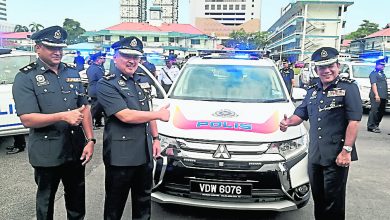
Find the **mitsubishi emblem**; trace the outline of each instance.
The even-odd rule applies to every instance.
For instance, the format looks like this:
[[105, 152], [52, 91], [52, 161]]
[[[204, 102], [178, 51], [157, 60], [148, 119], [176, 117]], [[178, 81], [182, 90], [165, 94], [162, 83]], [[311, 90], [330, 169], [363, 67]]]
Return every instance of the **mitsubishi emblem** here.
[[219, 145], [218, 146], [218, 147], [214, 154], [213, 155], [214, 158], [225, 159], [230, 159], [231, 157], [231, 156], [227, 149], [226, 145], [221, 145], [223, 144]]

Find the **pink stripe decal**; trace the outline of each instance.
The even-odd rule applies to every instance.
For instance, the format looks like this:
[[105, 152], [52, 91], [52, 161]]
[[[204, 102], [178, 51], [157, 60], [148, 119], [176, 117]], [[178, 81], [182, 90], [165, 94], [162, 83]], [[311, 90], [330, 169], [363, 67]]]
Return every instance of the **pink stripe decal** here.
[[276, 110], [264, 123], [252, 123], [246, 122], [228, 121], [206, 120], [189, 120], [184, 116], [179, 107], [176, 107], [175, 112], [173, 118], [173, 125], [180, 129], [195, 129], [218, 130], [230, 130], [248, 132], [258, 133], [262, 133], [266, 134], [276, 132], [279, 128], [279, 115]]

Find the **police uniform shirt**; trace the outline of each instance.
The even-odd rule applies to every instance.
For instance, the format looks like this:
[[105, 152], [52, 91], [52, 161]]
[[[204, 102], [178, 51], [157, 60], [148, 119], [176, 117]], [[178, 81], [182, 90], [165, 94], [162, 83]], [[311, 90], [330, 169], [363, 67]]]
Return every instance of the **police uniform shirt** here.
[[[375, 70], [371, 72], [369, 76], [370, 80], [370, 84], [376, 83], [377, 89], [378, 94], [381, 99], [387, 99], [388, 97], [388, 87], [387, 80], [386, 76], [383, 71], [379, 71]], [[374, 94], [372, 90], [372, 88], [370, 92], [370, 97], [374, 98], [375, 95]]]
[[282, 68], [284, 69], [280, 69], [280, 74], [281, 72], [284, 81], [286, 85], [289, 89], [292, 87], [292, 79], [294, 79], [294, 71], [291, 69], [290, 68], [286, 69]]
[[103, 65], [99, 65], [94, 63], [92, 63], [88, 68], [86, 72], [87, 74], [89, 84], [88, 85], [88, 96], [91, 97], [96, 97], [96, 85], [98, 81], [99, 80], [104, 76], [105, 72]]
[[[14, 96], [18, 117], [25, 114], [36, 113], [49, 114], [73, 110], [82, 106], [88, 104], [78, 71], [67, 64], [59, 63], [58, 75], [52, 71], [39, 59], [34, 63], [30, 64], [22, 69], [16, 76], [13, 86], [13, 98]], [[28, 145], [30, 163], [34, 166], [38, 166], [47, 167], [60, 165], [67, 161], [74, 160], [79, 161], [85, 142], [84, 134], [80, 126], [72, 126], [65, 122], [61, 121], [42, 128], [30, 128], [30, 135]]]
[[124, 75], [115, 67], [110, 75], [104, 77], [98, 81], [97, 88], [97, 97], [99, 102], [103, 107], [108, 118], [104, 133], [103, 150], [103, 159], [106, 164], [116, 166], [136, 166], [144, 164], [152, 160], [152, 138], [149, 123], [139, 123], [135, 124], [129, 123], [125, 123], [116, 118], [115, 114], [121, 110], [128, 109], [142, 111], [149, 111], [149, 106], [147, 97], [137, 82], [131, 77]]
[[[159, 82], [164, 82], [164, 84], [169, 85], [171, 85], [176, 79], [179, 74], [180, 71], [176, 65], [172, 65], [171, 68], [166, 67], [166, 66], [161, 69], [159, 76]], [[169, 76], [169, 77], [167, 76], [168, 74]]]
[[[344, 144], [346, 130], [349, 120], [360, 121], [362, 117], [362, 104], [358, 87], [355, 83], [348, 79], [344, 79], [336, 78], [328, 88], [323, 89], [321, 81], [308, 87], [307, 95], [300, 106], [293, 113], [302, 119], [310, 121], [310, 131], [309, 162], [326, 166], [334, 164], [337, 156], [341, 151]], [[357, 160], [357, 154], [355, 146], [351, 155], [352, 160]]]

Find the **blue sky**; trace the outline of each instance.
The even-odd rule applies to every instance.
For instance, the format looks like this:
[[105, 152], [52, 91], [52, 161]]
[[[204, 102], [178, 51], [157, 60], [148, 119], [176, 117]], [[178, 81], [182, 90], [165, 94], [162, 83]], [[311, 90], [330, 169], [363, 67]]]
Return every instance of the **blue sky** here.
[[[60, 1], [34, 0], [7, 0], [7, 11], [8, 21], [15, 24], [27, 25], [33, 22], [39, 23], [45, 26], [58, 25], [62, 25], [65, 18], [71, 18], [80, 22], [82, 27], [87, 30], [100, 30], [119, 23], [119, 0], [67, 0], [62, 3], [57, 3]], [[378, 24], [381, 29], [388, 23], [390, 23], [390, 0], [355, 0], [355, 4], [350, 7], [348, 11], [346, 27], [344, 32], [347, 33], [356, 30], [362, 22], [363, 18]], [[280, 8], [286, 6], [291, 0], [262, 0], [262, 31], [266, 30], [279, 18]], [[188, 23], [189, 0], [179, 0], [179, 23]]]

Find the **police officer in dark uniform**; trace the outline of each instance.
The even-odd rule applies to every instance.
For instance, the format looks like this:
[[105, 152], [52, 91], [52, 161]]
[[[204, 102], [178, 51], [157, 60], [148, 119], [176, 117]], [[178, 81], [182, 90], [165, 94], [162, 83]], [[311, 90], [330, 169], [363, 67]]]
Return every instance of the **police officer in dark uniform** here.
[[282, 62], [283, 67], [284, 68], [280, 69], [281, 76], [282, 74], [283, 79], [288, 91], [290, 96], [291, 96], [292, 92], [292, 88], [294, 83], [294, 72], [289, 66], [288, 60], [284, 59]]
[[98, 81], [105, 75], [105, 70], [103, 65], [105, 62], [106, 53], [99, 52], [90, 56], [93, 63], [89, 66], [86, 72], [88, 77], [88, 95], [91, 99], [91, 112], [94, 123], [94, 129], [99, 129], [99, 127], [102, 127], [103, 109], [103, 108], [99, 103], [97, 100], [96, 86]]
[[280, 131], [286, 131], [289, 126], [294, 126], [303, 122], [303, 120], [309, 120], [310, 126], [309, 162], [308, 167], [309, 176], [314, 202], [314, 214], [316, 219], [333, 220], [345, 219], [345, 199], [346, 185], [350, 162], [358, 159], [355, 145], [355, 141], [357, 136], [359, 123], [362, 117], [362, 104], [358, 87], [352, 80], [339, 77], [338, 51], [330, 47], [324, 47], [317, 50], [313, 53], [312, 58], [315, 64], [315, 71], [318, 73], [320, 81], [308, 87], [307, 94], [301, 105], [297, 107], [293, 115], [289, 118], [285, 115], [284, 119], [280, 122]]
[[375, 70], [372, 71], [369, 76], [370, 80], [371, 88], [370, 95], [369, 93], [371, 107], [367, 123], [367, 130], [371, 132], [377, 133], [381, 133], [381, 130], [379, 129], [379, 125], [384, 115], [387, 102], [388, 94], [388, 88], [386, 75], [383, 71], [385, 67], [386, 61], [385, 59], [380, 59], [376, 61], [376, 65]]
[[137, 69], [143, 47], [142, 43], [137, 37], [127, 37], [113, 44], [112, 47], [115, 51], [114, 58], [115, 65], [110, 73], [98, 82], [97, 91], [98, 100], [104, 109], [107, 118], [107, 123], [104, 128], [103, 157], [106, 172], [105, 177], [105, 190], [104, 219], [121, 219], [128, 195], [131, 188], [132, 210], [132, 219], [150, 219], [151, 213], [151, 199], [153, 156], [158, 156], [160, 153], [160, 146], [157, 129], [156, 120], [168, 121], [170, 114], [167, 106], [162, 107], [159, 111], [149, 112], [149, 104], [148, 83], [138, 83], [134, 74]]
[[34, 169], [35, 181], [37, 185], [36, 206], [37, 220], [53, 219], [54, 203], [55, 196], [60, 180], [64, 186], [67, 214], [67, 219], [83, 219], [85, 215], [85, 165], [92, 158], [94, 143], [90, 111], [79, 73], [74, 67], [61, 62], [67, 33], [61, 26], [52, 26], [35, 33], [30, 38], [36, 42], [35, 49], [38, 55], [37, 61], [22, 68], [15, 78], [13, 86], [13, 96], [15, 101], [17, 112], [24, 126], [30, 128], [28, 147], [29, 160]]

